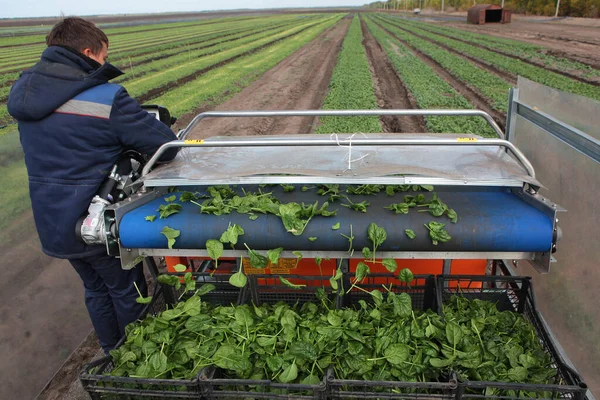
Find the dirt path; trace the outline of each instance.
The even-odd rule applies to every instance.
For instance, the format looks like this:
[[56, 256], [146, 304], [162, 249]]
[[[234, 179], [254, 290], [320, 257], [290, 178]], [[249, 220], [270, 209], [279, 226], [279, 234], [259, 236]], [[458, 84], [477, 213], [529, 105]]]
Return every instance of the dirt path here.
[[73, 350], [77, 347], [92, 328], [83, 300], [83, 286], [75, 271], [66, 260], [54, 259], [43, 254], [33, 224], [31, 211], [27, 211], [15, 221], [19, 225], [9, 243], [3, 243], [0, 247], [4, 261], [0, 270], [0, 351], [2, 358], [0, 365], [0, 374], [2, 381], [0, 388], [0, 398], [9, 399], [30, 399], [36, 396]]
[[430, 57], [409, 44], [387, 29], [377, 21], [375, 23], [383, 30], [403, 44], [409, 49], [426, 64], [431, 68], [443, 79], [458, 93], [467, 99], [475, 108], [486, 112], [491, 115], [498, 125], [504, 130], [505, 124], [505, 114], [494, 109], [488, 104], [492, 103], [483, 95], [454, 76]]
[[[367, 56], [373, 77], [376, 95], [380, 108], [397, 109], [411, 109], [418, 108], [412, 94], [406, 90], [385, 52], [369, 31], [363, 19], [361, 17], [361, 26], [364, 39], [363, 43], [365, 47]], [[381, 117], [382, 126], [386, 132], [401, 132], [405, 133], [428, 132], [423, 117], [414, 117]]]
[[[319, 109], [328, 91], [328, 87], [333, 69], [337, 61], [337, 57], [351, 20], [346, 18], [338, 23], [264, 74], [261, 78], [226, 102], [216, 107], [215, 110], [286, 110]], [[314, 128], [317, 118], [309, 117], [292, 117], [288, 118], [221, 119], [217, 118], [202, 120], [191, 133], [189, 138], [203, 138], [222, 135], [234, 136], [253, 135], [310, 133]], [[195, 114], [207, 110], [201, 107], [196, 112], [182, 118], [177, 125], [181, 128], [187, 124]]]

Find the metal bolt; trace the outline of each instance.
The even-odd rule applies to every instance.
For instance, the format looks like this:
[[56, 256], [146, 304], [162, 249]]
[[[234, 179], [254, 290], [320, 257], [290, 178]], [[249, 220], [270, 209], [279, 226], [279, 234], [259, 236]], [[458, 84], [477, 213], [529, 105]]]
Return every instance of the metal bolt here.
[[517, 260], [512, 260], [512, 263], [514, 267], [518, 267], [519, 263], [519, 261]]

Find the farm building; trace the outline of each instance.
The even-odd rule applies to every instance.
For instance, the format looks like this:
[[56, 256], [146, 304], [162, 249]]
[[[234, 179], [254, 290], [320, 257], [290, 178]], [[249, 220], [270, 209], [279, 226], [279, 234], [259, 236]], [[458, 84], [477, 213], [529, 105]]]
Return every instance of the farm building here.
[[492, 4], [478, 4], [468, 10], [467, 22], [471, 24], [482, 24], [494, 22], [505, 23], [510, 23], [511, 19], [511, 10], [504, 9], [500, 6]]

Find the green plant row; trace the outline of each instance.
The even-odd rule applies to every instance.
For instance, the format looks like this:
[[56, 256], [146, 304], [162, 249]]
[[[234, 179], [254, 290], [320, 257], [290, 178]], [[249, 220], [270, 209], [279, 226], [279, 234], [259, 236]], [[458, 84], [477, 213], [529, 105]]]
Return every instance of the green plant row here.
[[[189, 58], [188, 54], [184, 54], [171, 58], [157, 61], [157, 62], [141, 66], [140, 70], [160, 68], [158, 71], [126, 82], [124, 85], [132, 96], [138, 97], [158, 87], [164, 86], [195, 73], [200, 70], [205, 69], [252, 51], [263, 46], [271, 44], [276, 41], [291, 35], [294, 35], [309, 27], [319, 23], [319, 21], [312, 21], [299, 25], [297, 24], [282, 30], [275, 34], [263, 33], [253, 40], [250, 38], [241, 39], [233, 43], [229, 42], [221, 44], [226, 50], [199, 58]], [[172, 64], [173, 58], [180, 60], [179, 64]], [[171, 67], [161, 68], [159, 67], [165, 64]], [[236, 42], [242, 43], [235, 47]]]
[[[361, 28], [360, 19], [357, 14], [353, 19], [345, 39], [329, 84], [329, 91], [321, 109], [374, 109], [378, 108], [377, 100], [374, 91], [373, 79], [370, 70], [365, 50], [362, 44], [363, 38]], [[320, 126], [316, 129], [317, 133], [372, 133], [383, 132], [378, 117], [320, 117]]]
[[[145, 64], [138, 68], [134, 68], [134, 72], [138, 77], [134, 77], [126, 82], [125, 86], [132, 96], [140, 96], [157, 87], [166, 85], [191, 74], [201, 69], [210, 67], [231, 58], [252, 50], [272, 41], [299, 31], [311, 25], [318, 24], [324, 17], [315, 18], [307, 21], [298, 19], [295, 24], [287, 24], [285, 30], [279, 29], [277, 35], [269, 31], [234, 41], [227, 41], [213, 47], [189, 53], [185, 53], [153, 62]], [[13, 121], [4, 103], [0, 107], [0, 125], [8, 124]], [[127, 75], [121, 79], [114, 80], [118, 83], [126, 81], [131, 75]], [[160, 71], [153, 74], [148, 73], [153, 71]], [[147, 74], [140, 78], [139, 74]], [[303, 24], [299, 25], [300, 20]]]
[[[151, 78], [154, 73], [162, 73], [168, 71], [174, 66], [179, 69], [193, 72], [221, 62], [253, 48], [258, 47], [273, 40], [283, 34], [289, 34], [290, 30], [302, 25], [286, 23], [265, 30], [261, 29], [256, 33], [233, 40], [217, 40], [215, 45], [210, 47], [203, 47], [197, 50], [186, 50], [185, 47], [180, 47], [178, 52], [169, 57], [150, 62], [137, 66], [133, 65], [131, 72], [114, 80], [115, 83], [125, 84], [128, 89], [135, 93], [136, 82], [143, 77]], [[162, 75], [167, 79], [169, 74]]]
[[[163, 28], [182, 29], [191, 26], [210, 25], [215, 23], [215, 21], [220, 21], [232, 23], [242, 20], [251, 19], [247, 17], [234, 17], [230, 18], [219, 18], [200, 20], [189, 22], [172, 22], [161, 24], [147, 24], [129, 27], [111, 28], [100, 27], [108, 36], [124, 34], [123, 37], [133, 35], [132, 32], [136, 32], [142, 34], [152, 32], [158, 28]], [[33, 45], [43, 44], [45, 41], [46, 33], [43, 34], [29, 35], [0, 38], [0, 46]], [[161, 32], [166, 32], [170, 29], [165, 29]], [[263, 18], [259, 17], [253, 19]]]
[[[459, 94], [432, 69], [421, 60], [411, 51], [399, 41], [391, 36], [372, 21], [371, 17], [367, 17], [365, 20], [369, 30], [385, 51], [408, 91], [412, 93], [419, 108], [424, 109], [474, 109], [470, 102]], [[465, 118], [459, 117], [425, 117], [428, 130], [435, 133], [468, 133], [480, 135], [486, 137], [495, 137], [495, 133], [483, 119], [472, 117]]]
[[[110, 43], [110, 55], [120, 55], [129, 51], [137, 50], [141, 47], [147, 47], [189, 39], [197, 38], [198, 34], [209, 33], [223, 34], [227, 29], [216, 29], [211, 25], [206, 27], [190, 29], [186, 32], [180, 32], [166, 37], [158, 34], [122, 43]], [[24, 68], [33, 63], [38, 59], [43, 47], [28, 54], [13, 56], [0, 62], [0, 73], [11, 71], [17, 68]]]
[[[133, 37], [126, 37], [131, 35], [113, 40], [111, 37], [110, 50], [111, 56], [117, 55], [122, 57], [134, 54], [139, 54], [141, 49], [148, 48], [153, 48], [162, 44], [171, 44], [186, 40], [194, 42], [200, 41], [202, 35], [222, 36], [240, 29], [240, 28], [253, 29], [265, 24], [280, 21], [284, 21], [297, 18], [297, 16], [280, 16], [276, 17], [263, 18], [259, 21], [243, 21], [234, 25], [230, 23], [220, 23], [188, 27], [184, 30], [174, 29], [172, 30], [151, 32], [145, 35], [139, 34], [139, 38]], [[40, 47], [26, 51], [17, 48], [12, 55], [7, 50], [0, 58], [0, 73], [6, 71], [12, 70], [19, 67], [26, 67], [28, 62], [35, 62], [43, 50], [45, 46], [38, 46]]]
[[[258, 24], [255, 20], [253, 25], [241, 26], [216, 33], [207, 33], [199, 35], [189, 39], [144, 47], [129, 51], [118, 53], [116, 57], [111, 57], [111, 63], [116, 65], [125, 67], [131, 64], [135, 65], [139, 63], [153, 61], [153, 59], [180, 53], [183, 51], [190, 51], [209, 47], [223, 42], [230, 41], [278, 27], [296, 23], [295, 18], [289, 18], [264, 21], [264, 24]], [[310, 18], [316, 18], [314, 15]], [[307, 21], [310, 19], [303, 19]]]
[[196, 109], [201, 105], [208, 106], [220, 103], [242, 90], [265, 72], [277, 64], [340, 20], [344, 15], [334, 15], [324, 21], [305, 30], [300, 33], [285, 39], [255, 53], [240, 58], [219, 68], [210, 71], [180, 87], [175, 88], [152, 100], [169, 108], [173, 115], [180, 116]]
[[427, 55], [437, 62], [451, 74], [485, 96], [489, 101], [491, 107], [499, 111], [507, 112], [508, 94], [511, 85], [500, 77], [478, 67], [467, 60], [448, 51], [428, 41], [415, 36], [388, 23], [378, 17], [377, 22], [381, 24], [389, 31], [421, 52]]
[[572, 60], [543, 53], [545, 50], [543, 47], [524, 42], [484, 34], [480, 34], [459, 29], [427, 23], [420, 23], [412, 20], [409, 24], [414, 24], [420, 28], [435, 33], [443, 34], [453, 38], [478, 44], [492, 50], [498, 50], [518, 57], [541, 62], [548, 66], [563, 70], [569, 70], [584, 71], [584, 76], [591, 77], [596, 77], [600, 76], [600, 71], [588, 65]]
[[410, 24], [402, 24], [400, 21], [392, 23], [395, 25], [444, 45], [460, 53], [468, 55], [507, 72], [520, 76], [560, 90], [600, 100], [600, 88], [592, 85], [581, 82], [527, 63], [522, 61], [487, 50], [427, 31]]

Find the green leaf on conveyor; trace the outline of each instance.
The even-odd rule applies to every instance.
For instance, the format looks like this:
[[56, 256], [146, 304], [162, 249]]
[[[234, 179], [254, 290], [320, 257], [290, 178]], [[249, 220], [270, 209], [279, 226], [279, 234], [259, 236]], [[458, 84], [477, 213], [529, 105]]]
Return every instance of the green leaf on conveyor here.
[[167, 238], [168, 242], [168, 248], [171, 250], [176, 242], [176, 238], [180, 236], [180, 230], [173, 229], [167, 226], [166, 226], [161, 230], [161, 234], [162, 234]]
[[154, 222], [154, 221], [156, 217], [156, 215], [150, 215], [145, 217], [145, 220], [150, 222]]
[[340, 226], [340, 222], [338, 222], [332, 226], [331, 229], [333, 230], [337, 230], [339, 229], [341, 225]]
[[223, 243], [217, 240], [211, 239], [210, 239], [206, 241], [205, 246], [207, 251], [210, 258], [216, 261], [219, 258], [223, 255], [224, 250]]
[[171, 195], [173, 196], [165, 197], [164, 200], [169, 203], [174, 202], [177, 198], [177, 196], [175, 195]]
[[167, 205], [161, 204], [157, 210], [159, 213], [160, 219], [165, 219], [171, 215], [180, 212], [182, 208], [182, 206], [178, 204], [174, 203], [171, 203]]
[[312, 242], [316, 241], [317, 239], [317, 237], [309, 237], [308, 240]]
[[405, 229], [405, 234], [411, 239], [412, 239], [416, 238], [416, 235], [414, 231], [410, 229]]
[[452, 238], [444, 228], [445, 224], [432, 221], [428, 224], [423, 224], [429, 231], [431, 240], [434, 245], [438, 245], [439, 242], [447, 242]]
[[232, 225], [230, 223], [227, 229], [220, 237], [219, 241], [223, 243], [230, 243], [233, 248], [237, 244], [239, 236], [244, 235], [244, 229], [240, 226], [236, 224]]
[[404, 203], [395, 203], [391, 204], [388, 206], [384, 207], [384, 208], [395, 212], [395, 214], [408, 214], [409, 210], [409, 204], [402, 202]]

